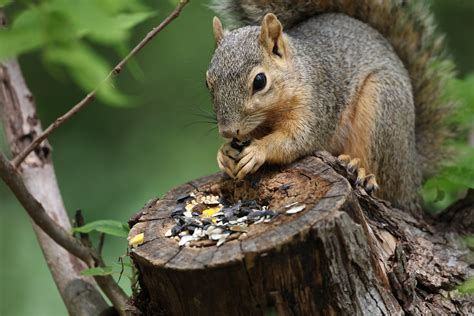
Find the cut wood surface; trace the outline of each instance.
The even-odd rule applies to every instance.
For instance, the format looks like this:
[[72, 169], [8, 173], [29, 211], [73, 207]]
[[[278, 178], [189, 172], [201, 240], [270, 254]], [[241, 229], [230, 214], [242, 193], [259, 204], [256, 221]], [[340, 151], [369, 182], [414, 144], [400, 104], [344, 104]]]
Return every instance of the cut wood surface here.
[[[463, 224], [452, 220], [458, 218], [455, 214], [447, 214], [443, 223], [430, 217], [417, 219], [369, 195], [354, 183], [354, 177], [333, 157], [323, 151], [286, 167], [276, 168], [264, 168], [244, 181], [237, 183], [221, 173], [198, 179], [182, 185], [167, 193], [163, 198], [150, 201], [130, 222], [130, 237], [144, 232], [144, 242], [132, 250], [132, 258], [139, 271], [140, 295], [131, 299], [131, 313], [178, 315], [262, 315], [273, 311], [280, 315], [302, 315], [335, 314], [339, 315], [462, 314], [474, 313], [473, 297], [456, 293], [455, 287], [473, 274], [472, 259], [453, 226]], [[165, 233], [175, 224], [170, 214], [176, 207], [178, 197], [191, 192], [203, 192], [223, 196], [232, 201], [253, 199], [279, 213], [286, 205], [296, 202], [306, 204], [306, 210], [289, 216], [283, 212], [269, 222], [250, 225], [247, 233], [218, 247], [214, 245], [200, 247], [178, 246], [178, 242], [172, 238], [166, 238]], [[474, 216], [473, 209], [459, 203], [457, 212], [467, 218]], [[462, 233], [472, 233], [472, 228], [463, 227]]]

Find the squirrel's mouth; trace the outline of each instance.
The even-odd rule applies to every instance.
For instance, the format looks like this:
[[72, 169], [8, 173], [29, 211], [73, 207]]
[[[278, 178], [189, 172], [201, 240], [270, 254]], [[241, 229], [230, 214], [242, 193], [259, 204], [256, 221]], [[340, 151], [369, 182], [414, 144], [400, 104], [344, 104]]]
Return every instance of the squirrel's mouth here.
[[258, 125], [250, 132], [248, 134], [251, 138], [256, 139], [260, 139], [272, 133], [273, 129], [273, 122], [269, 119], [268, 118]]

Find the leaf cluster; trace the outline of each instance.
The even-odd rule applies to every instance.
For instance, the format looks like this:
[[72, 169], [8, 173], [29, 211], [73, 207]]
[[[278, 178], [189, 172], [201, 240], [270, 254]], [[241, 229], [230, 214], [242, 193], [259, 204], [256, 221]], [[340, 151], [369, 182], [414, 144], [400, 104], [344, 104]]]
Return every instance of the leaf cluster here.
[[[143, 0], [55, 0], [27, 1], [13, 4], [11, 0], [0, 0], [0, 6], [11, 5], [12, 10], [17, 12], [9, 27], [0, 31], [0, 61], [31, 52], [39, 52], [42, 60], [53, 75], [60, 76], [65, 74], [71, 77], [76, 84], [86, 91], [91, 91], [105, 78], [112, 67], [99, 51], [103, 46], [113, 50], [123, 56], [127, 50], [127, 44], [133, 28], [155, 14], [152, 10], [143, 4]], [[104, 103], [116, 105], [124, 105], [127, 99], [110, 83], [101, 85], [97, 95]]]
[[[128, 224], [113, 220], [96, 220], [98, 221], [91, 222], [82, 226], [73, 228], [73, 233], [78, 233], [89, 234], [93, 231], [117, 237], [127, 238], [129, 230]], [[129, 278], [133, 279], [135, 271], [131, 263], [123, 262], [123, 258], [121, 257], [120, 263], [116, 263], [102, 267], [95, 267], [86, 269], [81, 271], [81, 275], [88, 276], [94, 276], [117, 275], [121, 277], [123, 273]]]

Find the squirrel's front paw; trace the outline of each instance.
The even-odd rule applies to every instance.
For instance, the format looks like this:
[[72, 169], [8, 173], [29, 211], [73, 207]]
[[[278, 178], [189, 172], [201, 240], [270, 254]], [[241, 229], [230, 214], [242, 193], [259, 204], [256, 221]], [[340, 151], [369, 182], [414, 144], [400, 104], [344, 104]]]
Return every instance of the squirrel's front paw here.
[[237, 166], [236, 161], [240, 153], [238, 150], [231, 146], [231, 142], [222, 145], [219, 150], [217, 156], [217, 161], [220, 169], [234, 179], [235, 175], [236, 167]]
[[239, 157], [239, 161], [237, 164], [235, 171], [237, 179], [241, 180], [247, 175], [253, 173], [259, 169], [261, 165], [263, 165], [266, 159], [266, 154], [262, 147], [261, 147], [257, 141], [255, 141], [243, 149]]

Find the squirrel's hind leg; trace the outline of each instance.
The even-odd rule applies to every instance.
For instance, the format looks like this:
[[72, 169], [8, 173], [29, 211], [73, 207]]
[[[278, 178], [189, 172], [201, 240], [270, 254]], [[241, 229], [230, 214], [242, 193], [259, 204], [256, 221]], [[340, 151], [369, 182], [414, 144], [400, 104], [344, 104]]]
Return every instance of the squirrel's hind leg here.
[[353, 177], [354, 184], [362, 186], [366, 191], [366, 192], [370, 194], [378, 189], [379, 187], [377, 183], [376, 178], [374, 174], [366, 174], [366, 169], [360, 166], [360, 158], [352, 158], [348, 155], [343, 154], [338, 156], [338, 159], [345, 168], [347, 173], [349, 177]]

